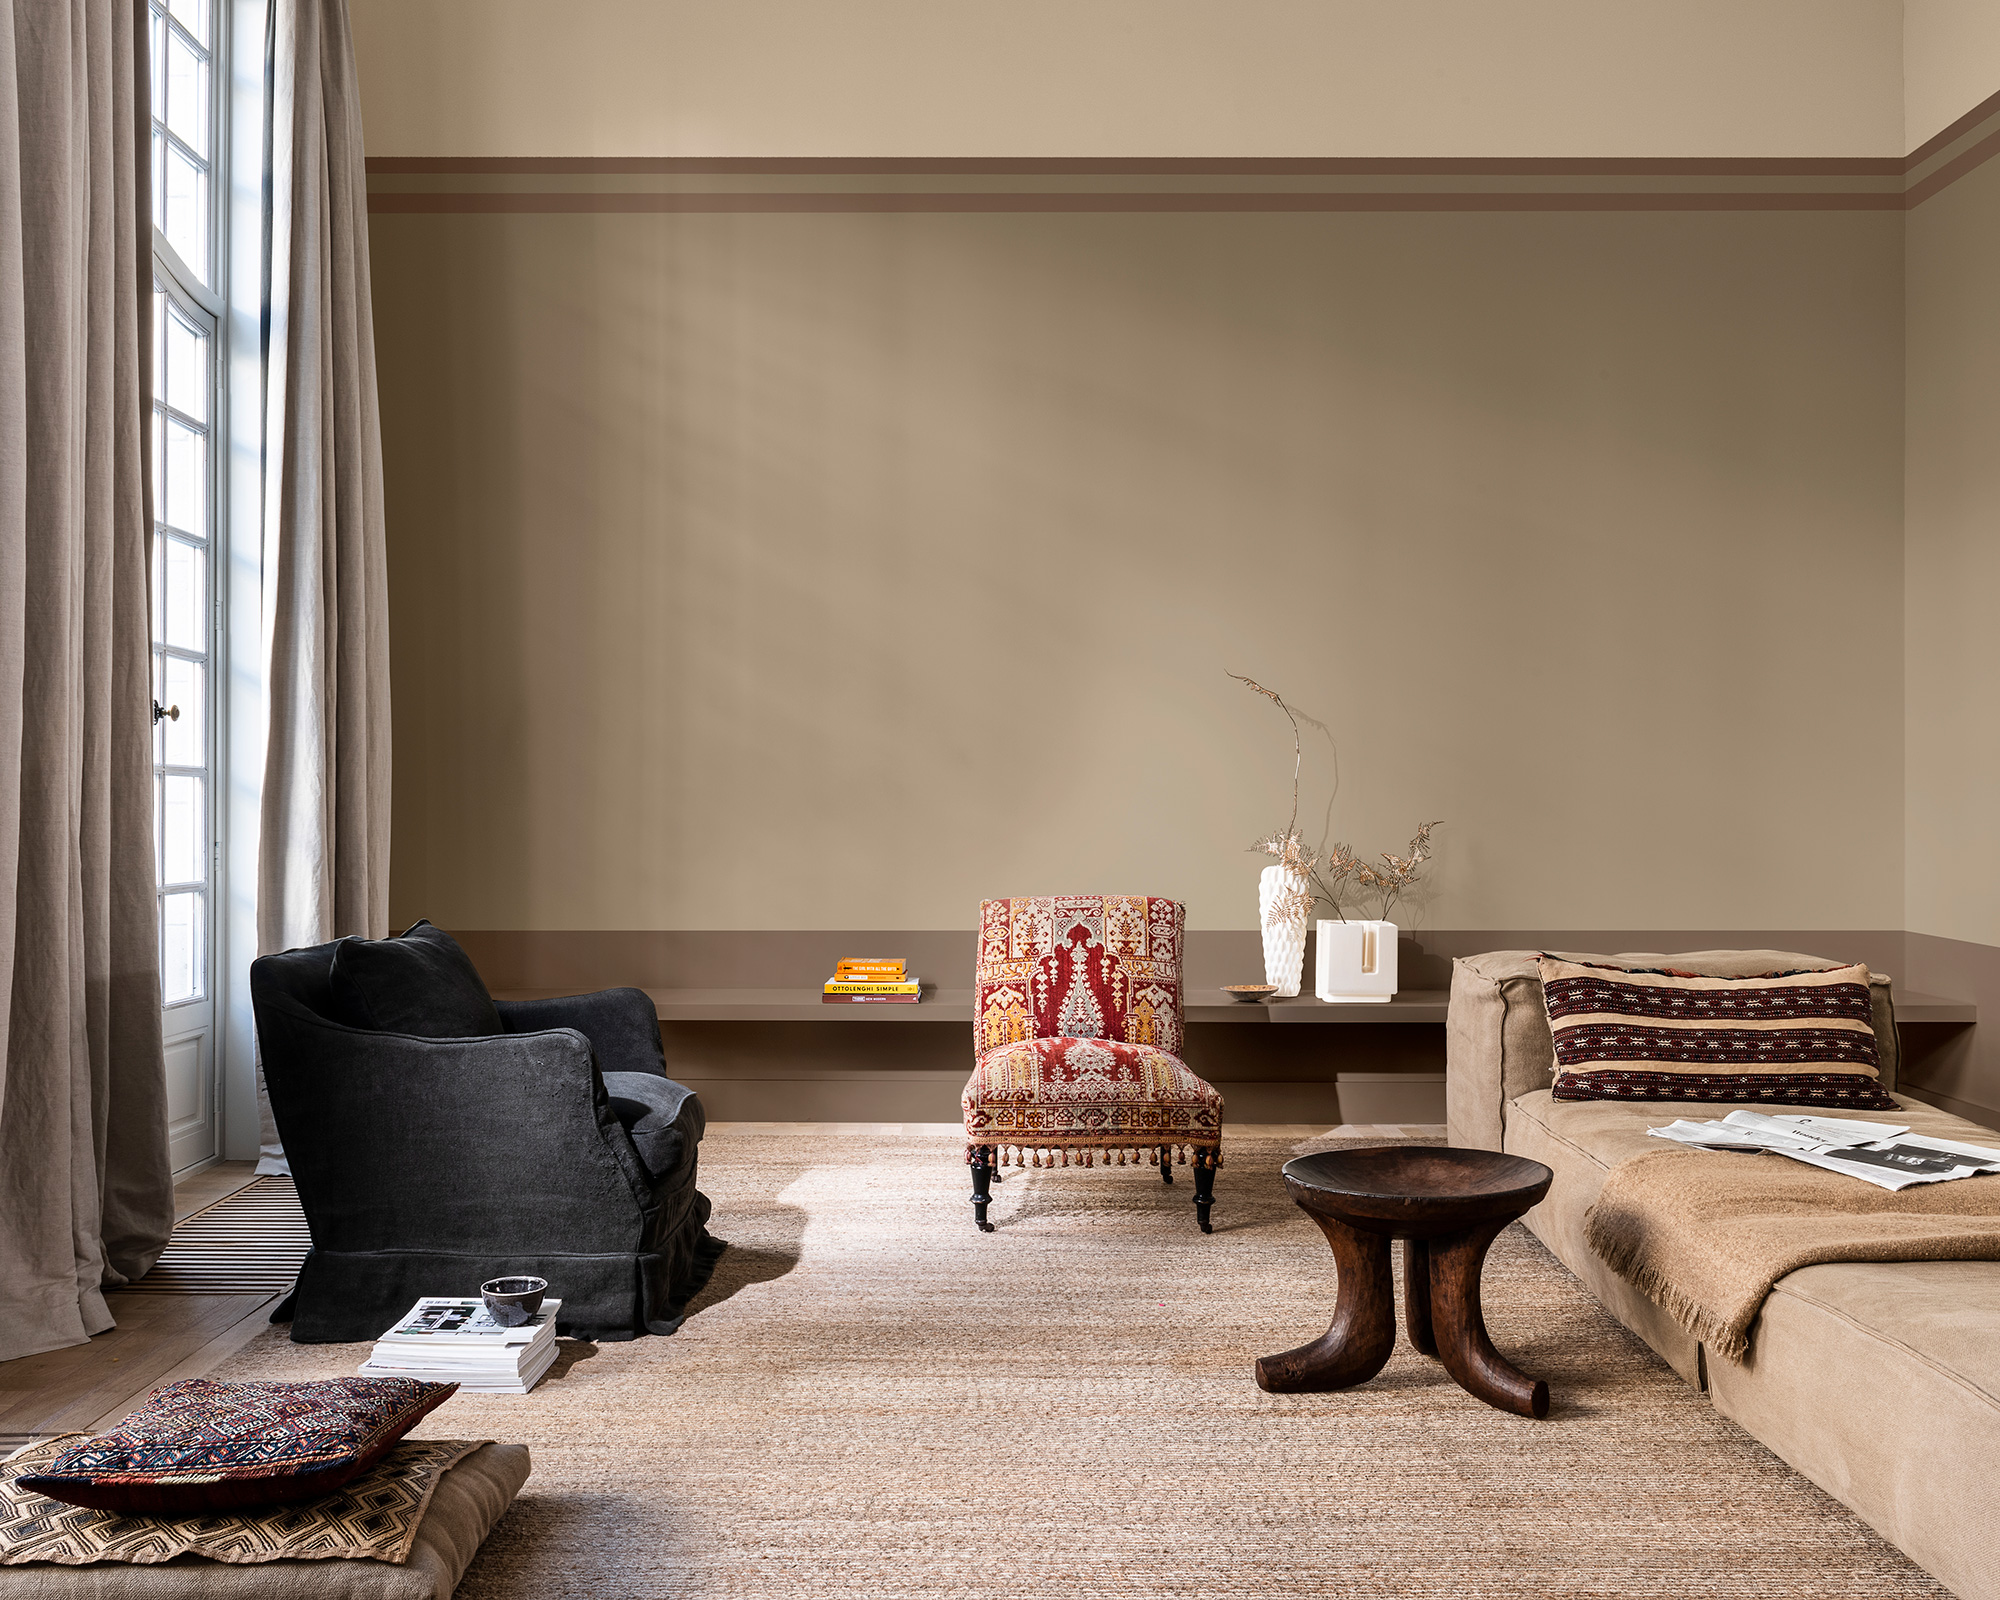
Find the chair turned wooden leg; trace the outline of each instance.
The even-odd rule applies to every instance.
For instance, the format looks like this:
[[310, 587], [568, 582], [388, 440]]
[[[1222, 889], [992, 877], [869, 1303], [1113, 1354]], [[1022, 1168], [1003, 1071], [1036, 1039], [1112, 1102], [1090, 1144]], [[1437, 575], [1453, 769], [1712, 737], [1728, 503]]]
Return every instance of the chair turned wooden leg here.
[[1429, 1241], [1406, 1238], [1403, 1242], [1403, 1281], [1406, 1330], [1412, 1347], [1423, 1354], [1434, 1357], [1439, 1353], [1433, 1325], [1431, 1295], [1431, 1271]]
[[1488, 1249], [1508, 1220], [1503, 1220], [1429, 1242], [1432, 1305], [1440, 1360], [1459, 1385], [1495, 1408], [1534, 1418], [1546, 1417], [1548, 1406], [1547, 1382], [1528, 1377], [1498, 1355], [1484, 1326], [1480, 1295], [1481, 1268]]
[[1163, 1183], [1171, 1185], [1173, 1181], [1172, 1170], [1172, 1152], [1170, 1147], [1160, 1147], [1158, 1152], [1160, 1170]]
[[1200, 1230], [1206, 1234], [1213, 1231], [1210, 1218], [1216, 1169], [1212, 1152], [1196, 1151], [1194, 1166], [1195, 1191], [1193, 1201]]
[[994, 1231], [994, 1225], [987, 1220], [987, 1209], [991, 1201], [990, 1188], [993, 1146], [976, 1146], [974, 1159], [970, 1165], [973, 1187], [971, 1201], [975, 1211], [976, 1226], [982, 1231], [989, 1232]]
[[1337, 1220], [1309, 1213], [1327, 1238], [1336, 1262], [1338, 1275], [1336, 1310], [1327, 1332], [1313, 1343], [1256, 1361], [1255, 1373], [1258, 1386], [1272, 1393], [1323, 1392], [1351, 1386], [1373, 1377], [1387, 1362], [1395, 1340], [1393, 1275], [1387, 1236], [1359, 1231]]

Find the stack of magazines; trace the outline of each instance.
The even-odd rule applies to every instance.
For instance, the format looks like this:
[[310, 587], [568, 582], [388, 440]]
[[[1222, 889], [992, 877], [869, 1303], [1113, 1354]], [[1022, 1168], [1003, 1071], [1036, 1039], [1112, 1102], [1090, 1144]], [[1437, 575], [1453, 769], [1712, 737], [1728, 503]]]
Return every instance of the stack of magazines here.
[[425, 1297], [375, 1343], [369, 1358], [357, 1371], [369, 1377], [405, 1377], [431, 1382], [456, 1382], [462, 1392], [526, 1395], [546, 1372], [557, 1354], [556, 1321], [561, 1301], [549, 1298], [522, 1326], [505, 1327], [495, 1321], [479, 1298]]
[[1740, 1109], [1718, 1121], [1698, 1122], [1679, 1120], [1666, 1127], [1649, 1129], [1650, 1135], [1709, 1150], [1773, 1151], [1809, 1165], [1852, 1176], [1888, 1190], [2000, 1171], [2000, 1150], [1912, 1134], [1907, 1126], [1845, 1118], [1831, 1119], [1800, 1115], [1767, 1115]]

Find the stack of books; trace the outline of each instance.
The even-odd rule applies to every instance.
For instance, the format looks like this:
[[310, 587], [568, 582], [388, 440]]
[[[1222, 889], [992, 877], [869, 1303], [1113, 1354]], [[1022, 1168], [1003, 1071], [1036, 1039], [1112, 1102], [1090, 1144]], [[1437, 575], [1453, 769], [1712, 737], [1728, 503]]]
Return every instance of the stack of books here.
[[920, 999], [920, 983], [908, 975], [905, 958], [843, 958], [838, 962], [835, 974], [825, 983], [822, 998], [825, 1003], [854, 1004], [918, 1004]]
[[405, 1377], [431, 1382], [456, 1382], [465, 1393], [526, 1395], [546, 1372], [557, 1354], [556, 1321], [561, 1301], [549, 1298], [523, 1326], [504, 1327], [494, 1321], [480, 1298], [425, 1297], [377, 1341], [358, 1373], [372, 1377]]

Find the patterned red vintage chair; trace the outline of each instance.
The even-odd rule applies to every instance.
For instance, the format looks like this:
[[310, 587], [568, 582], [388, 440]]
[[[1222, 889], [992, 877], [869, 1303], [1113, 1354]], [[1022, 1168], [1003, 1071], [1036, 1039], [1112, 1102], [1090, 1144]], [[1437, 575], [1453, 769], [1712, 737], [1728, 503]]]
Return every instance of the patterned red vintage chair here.
[[985, 1232], [995, 1165], [1038, 1167], [1153, 1162], [1169, 1184], [1175, 1159], [1194, 1165], [1196, 1215], [1201, 1230], [1209, 1233], [1214, 1176], [1220, 1161], [1223, 1098], [1179, 1060], [1184, 1030], [1181, 978], [1184, 908], [1172, 900], [1143, 897], [1065, 896], [987, 901], [982, 904], [976, 976], [975, 1068], [962, 1096], [976, 1223]]

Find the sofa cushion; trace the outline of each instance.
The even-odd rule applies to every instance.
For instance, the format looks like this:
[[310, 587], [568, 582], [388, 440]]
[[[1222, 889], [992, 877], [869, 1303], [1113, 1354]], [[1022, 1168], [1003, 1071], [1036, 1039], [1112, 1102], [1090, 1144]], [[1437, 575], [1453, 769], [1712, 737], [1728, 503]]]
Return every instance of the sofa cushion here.
[[692, 1091], [660, 1075], [643, 1072], [610, 1071], [602, 1074], [612, 1111], [630, 1139], [649, 1177], [656, 1184], [676, 1172], [695, 1146], [683, 1124], [683, 1112], [692, 1096]]
[[[1447, 1025], [1447, 1110], [1452, 1144], [1500, 1150], [1505, 1106], [1519, 1095], [1551, 1087], [1554, 1076], [1553, 1044], [1542, 996], [1537, 951], [1503, 950], [1455, 960]], [[1784, 970], [1822, 970], [1846, 963], [1776, 950], [1712, 950], [1673, 954], [1631, 953], [1612, 956], [1555, 952], [1561, 959], [1642, 968], [1666, 967], [1723, 977]], [[1888, 976], [1870, 973], [1871, 1007], [1882, 1088], [1894, 1092], [1897, 1079], [1898, 1048]]]
[[330, 976], [334, 999], [349, 1024], [374, 1031], [434, 1038], [467, 1038], [499, 1035], [504, 1029], [492, 999], [475, 966], [455, 940], [423, 919], [397, 937], [377, 941], [350, 936], [335, 947]]
[[1789, 970], [1737, 977], [1573, 961], [1542, 955], [1538, 961], [1556, 1068], [1555, 1099], [1691, 1100], [1887, 1110], [1895, 1106], [1880, 1089], [1868, 969], [1860, 964], [1819, 971]]
[[315, 1498], [335, 1490], [379, 1461], [416, 1422], [455, 1392], [458, 1385], [414, 1380], [351, 1377], [298, 1383], [228, 1383], [196, 1378], [162, 1388], [110, 1432], [83, 1441], [20, 1484], [54, 1500], [100, 1510], [132, 1514], [173, 1515], [215, 1512]]
[[1716, 1406], [1967, 1599], [2000, 1595], [2000, 1551], [1994, 1538], [1994, 1462], [2000, 1450], [2000, 1281], [2000, 1263], [1971, 1261], [1833, 1263], [1803, 1267], [1780, 1280], [1764, 1303], [1748, 1363], [1710, 1362], [1710, 1396]]

